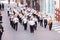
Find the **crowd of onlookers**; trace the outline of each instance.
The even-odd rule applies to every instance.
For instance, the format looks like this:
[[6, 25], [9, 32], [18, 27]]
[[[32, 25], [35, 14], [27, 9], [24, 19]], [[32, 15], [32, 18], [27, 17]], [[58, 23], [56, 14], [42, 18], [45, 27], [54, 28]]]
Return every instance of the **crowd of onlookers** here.
[[4, 31], [3, 24], [2, 26], [3, 20], [2, 22], [3, 15], [2, 17], [2, 12], [4, 9], [4, 4], [2, 3], [0, 3], [0, 40], [1, 40], [2, 35]]
[[4, 10], [4, 4], [2, 3], [0, 3], [0, 10]]

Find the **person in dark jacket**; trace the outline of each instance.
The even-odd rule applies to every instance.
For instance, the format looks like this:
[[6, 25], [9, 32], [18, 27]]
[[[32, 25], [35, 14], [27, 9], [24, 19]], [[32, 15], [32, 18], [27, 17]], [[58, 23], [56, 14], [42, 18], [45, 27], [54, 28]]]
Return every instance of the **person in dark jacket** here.
[[2, 23], [2, 19], [1, 10], [0, 13], [0, 23]]
[[1, 8], [2, 6], [2, 10], [4, 10], [4, 4], [2, 2]]
[[3, 32], [4, 32], [3, 26], [0, 24], [0, 40], [1, 40]]
[[1, 3], [0, 5], [0, 11], [1, 9]]

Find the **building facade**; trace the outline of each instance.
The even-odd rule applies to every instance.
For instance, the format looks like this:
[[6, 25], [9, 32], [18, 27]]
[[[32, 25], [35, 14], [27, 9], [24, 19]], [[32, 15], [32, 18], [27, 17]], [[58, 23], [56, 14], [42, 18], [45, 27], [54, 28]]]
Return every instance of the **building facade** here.
[[[43, 13], [54, 14], [52, 15], [56, 16], [56, 19], [59, 20], [60, 20], [59, 17], [60, 19], [60, 11], [59, 13], [60, 7], [60, 0], [7, 0], [5, 1], [12, 2], [18, 3], [18, 2], [23, 4], [28, 3], [28, 6], [34, 8], [34, 9]], [[54, 9], [58, 9], [58, 11], [56, 10]], [[57, 14], [57, 12], [58, 12], [58, 13]]]
[[55, 0], [55, 12], [56, 20], [59, 21], [60, 21], [60, 0]]

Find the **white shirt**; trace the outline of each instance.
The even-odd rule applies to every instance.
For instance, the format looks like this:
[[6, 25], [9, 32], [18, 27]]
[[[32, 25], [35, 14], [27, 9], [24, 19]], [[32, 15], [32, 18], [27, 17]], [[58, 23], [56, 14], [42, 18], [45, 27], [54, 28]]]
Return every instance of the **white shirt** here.
[[47, 20], [48, 16], [47, 18], [45, 13], [43, 16], [45, 20], [46, 18]]
[[34, 9], [31, 9], [31, 12], [34, 13]]
[[37, 14], [37, 11], [34, 10], [34, 14]]
[[22, 16], [22, 20], [26, 17]]
[[19, 13], [16, 9], [12, 9], [14, 10], [16, 14], [20, 14]]
[[9, 14], [12, 14], [12, 12], [9, 12]]
[[46, 14], [42, 14], [44, 18], [45, 16], [46, 18]]
[[48, 16], [48, 20], [47, 18], [48, 22], [53, 19], [49, 17]]
[[9, 9], [11, 8], [7, 8], [7, 11], [11, 10]]
[[23, 7], [23, 9], [26, 9], [26, 7]]
[[33, 18], [33, 21], [37, 22], [38, 21], [37, 18]]
[[23, 15], [25, 12], [23, 9], [22, 11]]
[[12, 22], [14, 17], [14, 16], [10, 16], [11, 20]]
[[43, 19], [43, 16], [40, 15], [40, 19]]
[[36, 23], [32, 20], [31, 20], [29, 21], [28, 22], [29, 25], [34, 25]]
[[29, 8], [27, 8], [27, 11], [31, 11], [31, 9]]
[[22, 18], [24, 16], [21, 14], [19, 14], [19, 17]]
[[44, 17], [44, 19], [47, 19], [47, 17]]
[[23, 23], [27, 23], [27, 19], [25, 17], [23, 20]]
[[18, 21], [18, 18], [14, 18], [13, 21], [15, 23], [19, 22]]

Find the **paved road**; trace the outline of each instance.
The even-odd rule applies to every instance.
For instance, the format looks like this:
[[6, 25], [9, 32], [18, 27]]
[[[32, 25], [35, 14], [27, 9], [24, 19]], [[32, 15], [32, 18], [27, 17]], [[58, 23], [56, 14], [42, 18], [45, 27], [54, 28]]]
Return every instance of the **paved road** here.
[[2, 40], [60, 40], [60, 33], [59, 33], [54, 30], [50, 31], [49, 32], [48, 27], [46, 29], [42, 27], [41, 28], [38, 23], [38, 26], [38, 27], [36, 31], [34, 32], [36, 33], [30, 33], [29, 31], [29, 26], [27, 31], [25, 31], [23, 29], [23, 24], [22, 26], [19, 22], [18, 31], [13, 30], [13, 29], [10, 25], [8, 15], [7, 17], [7, 13], [6, 10], [7, 6], [5, 6], [5, 10], [2, 12], [3, 16], [3, 24], [2, 24], [4, 28], [4, 32], [2, 38]]

